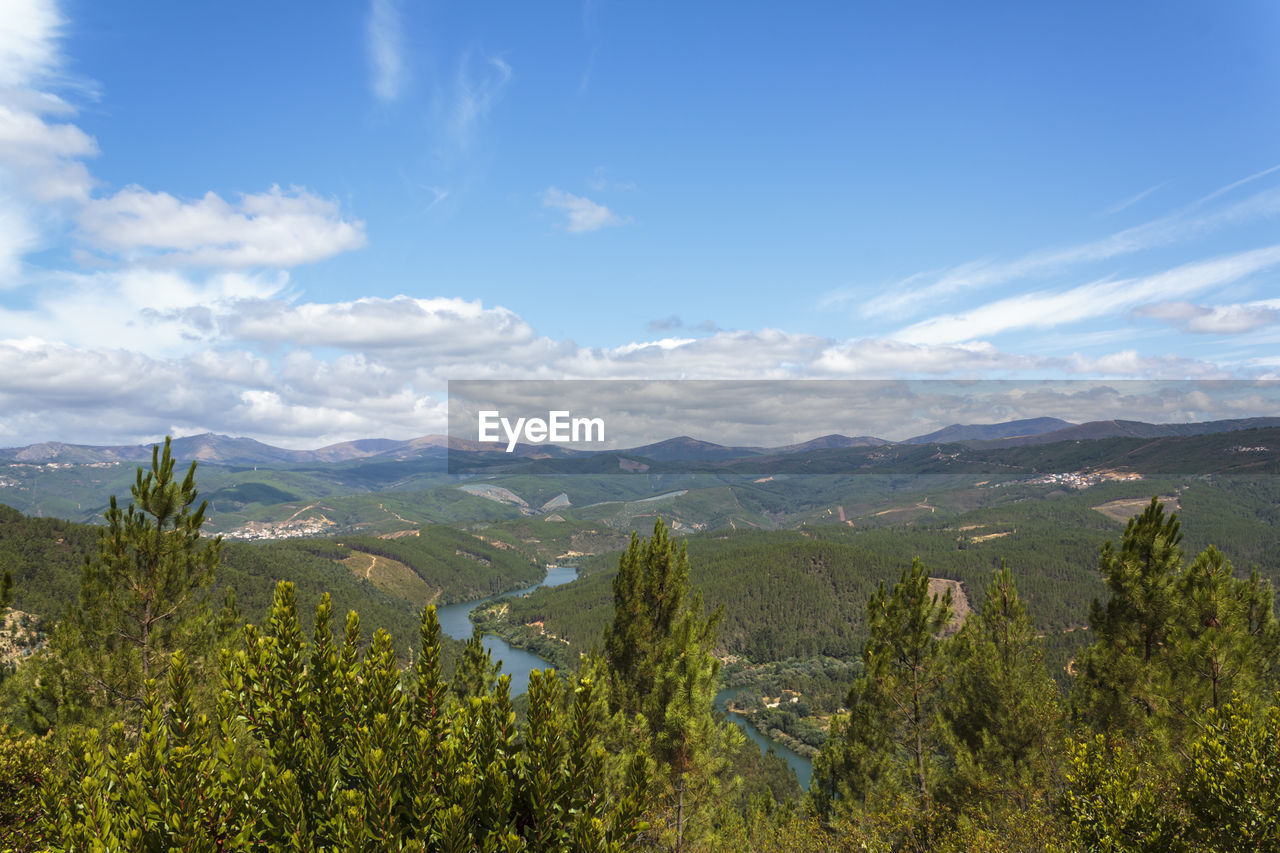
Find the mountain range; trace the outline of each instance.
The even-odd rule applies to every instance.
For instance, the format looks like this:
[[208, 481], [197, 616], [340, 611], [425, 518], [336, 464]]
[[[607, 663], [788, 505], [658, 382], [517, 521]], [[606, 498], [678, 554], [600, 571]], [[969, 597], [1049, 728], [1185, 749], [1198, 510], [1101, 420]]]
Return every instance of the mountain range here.
[[[620, 453], [660, 462], [727, 462], [755, 457], [786, 455], [813, 451], [898, 445], [962, 444], [982, 449], [1116, 438], [1153, 438], [1203, 435], [1280, 426], [1280, 417], [1250, 418], [1175, 424], [1160, 424], [1123, 420], [1107, 420], [1076, 424], [1056, 418], [1043, 417], [990, 424], [953, 424], [937, 431], [895, 442], [871, 436], [824, 435], [805, 442], [773, 447], [728, 446], [684, 436], [610, 453]], [[505, 449], [498, 445], [455, 439], [436, 434], [405, 440], [373, 438], [338, 443], [312, 450], [295, 450], [276, 447], [248, 438], [209, 433], [173, 439], [172, 446], [175, 458], [232, 466], [264, 465], [279, 466], [328, 464], [375, 458], [388, 460], [438, 458], [443, 461], [447, 452], [492, 453]], [[45, 442], [21, 447], [0, 449], [0, 461], [15, 463], [61, 463], [144, 462], [151, 458], [151, 445], [101, 446]], [[548, 445], [518, 444], [513, 455], [525, 459], [584, 457], [594, 453]]]

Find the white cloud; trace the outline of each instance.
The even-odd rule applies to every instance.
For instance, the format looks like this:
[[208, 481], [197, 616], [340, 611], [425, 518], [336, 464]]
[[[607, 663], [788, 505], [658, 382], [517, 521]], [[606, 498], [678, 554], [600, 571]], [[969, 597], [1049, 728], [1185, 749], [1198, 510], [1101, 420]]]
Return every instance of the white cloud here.
[[[312, 381], [295, 387], [287, 370], [279, 370], [252, 353], [206, 351], [184, 358], [150, 358], [139, 353], [109, 348], [79, 348], [32, 338], [19, 341], [0, 341], [0, 444], [14, 445], [59, 438], [94, 443], [147, 441], [174, 429], [186, 434], [209, 431], [253, 436], [285, 446], [310, 446], [371, 435], [416, 436], [443, 426], [443, 409], [437, 395], [400, 388], [394, 394], [368, 380], [387, 368], [375, 364], [362, 371], [358, 360], [308, 373]], [[319, 391], [314, 380], [331, 379], [328, 395]], [[441, 412], [428, 421], [421, 412]]]
[[239, 304], [236, 315], [226, 320], [235, 337], [258, 342], [287, 343], [295, 346], [377, 350], [395, 349], [444, 354], [483, 354], [493, 349], [527, 343], [535, 337], [532, 328], [514, 313], [504, 308], [485, 308], [481, 302], [447, 298], [419, 299], [402, 296], [389, 299], [371, 297], [348, 302], [292, 305], [281, 301]]
[[365, 245], [364, 223], [343, 219], [336, 204], [297, 187], [286, 191], [275, 185], [266, 193], [244, 194], [233, 204], [210, 192], [197, 201], [185, 202], [163, 192], [154, 192], [132, 185], [108, 197], [86, 203], [79, 219], [81, 235], [91, 244], [111, 254], [136, 262], [180, 265], [234, 267], [257, 266], [287, 267], [317, 261]]
[[210, 192], [197, 201], [182, 201], [166, 193], [130, 186], [103, 198], [92, 198], [96, 183], [83, 161], [99, 153], [96, 141], [77, 126], [51, 117], [75, 115], [75, 107], [40, 86], [66, 86], [58, 42], [63, 20], [52, 0], [7, 0], [0, 35], [0, 287], [12, 288], [23, 284], [18, 275], [22, 256], [45, 246], [70, 220], [79, 223], [78, 236], [115, 262], [230, 267], [261, 266], [285, 267], [314, 261], [364, 245], [363, 223], [344, 219], [334, 203], [298, 188], [243, 195], [231, 203]]
[[58, 41], [64, 20], [51, 0], [10, 0], [4, 4], [0, 38], [0, 291], [20, 286], [23, 257], [46, 246], [49, 232], [58, 226], [64, 202], [80, 202], [87, 198], [93, 183], [80, 159], [97, 154], [96, 142], [74, 125], [48, 120], [48, 116], [73, 114], [74, 110], [59, 97], [34, 87], [59, 82], [62, 64]]
[[503, 94], [512, 77], [512, 68], [499, 57], [487, 57], [480, 67], [478, 73], [473, 71], [470, 52], [461, 57], [455, 77], [451, 111], [446, 126], [454, 148], [464, 152], [470, 147], [478, 127], [488, 116]]
[[0, 398], [15, 409], [38, 407], [78, 409], [112, 405], [126, 405], [146, 392], [148, 376], [156, 388], [163, 388], [173, 377], [172, 365], [123, 349], [84, 350], [35, 338], [0, 342]]
[[6, 182], [21, 189], [23, 193], [40, 202], [74, 201], [85, 202], [94, 183], [80, 159], [98, 154], [96, 142], [73, 124], [49, 123], [34, 111], [20, 109], [0, 103], [0, 168], [6, 176]]
[[545, 208], [564, 212], [566, 216], [565, 229], [572, 233], [583, 233], [595, 231], [607, 227], [623, 224], [627, 221], [619, 217], [605, 206], [594, 202], [584, 197], [574, 195], [552, 186], [542, 193], [542, 201]]
[[[1096, 378], [1115, 377], [1130, 379], [1168, 379], [1175, 380], [1198, 379], [1228, 379], [1235, 378], [1231, 373], [1216, 364], [1174, 355], [1142, 356], [1135, 350], [1129, 349], [1093, 357], [1088, 357], [1076, 354], [1065, 359], [1065, 371], [1079, 376]], [[1183, 416], [1182, 420], [1191, 419]]]
[[1195, 202], [1196, 207], [1202, 205], [1210, 201], [1234, 191], [1240, 187], [1272, 174], [1280, 170], [1280, 164], [1277, 164], [1226, 185], [1211, 192]]
[[911, 343], [947, 344], [977, 340], [1017, 329], [1044, 329], [1110, 314], [1164, 297], [1188, 296], [1215, 286], [1221, 286], [1280, 263], [1280, 246], [1272, 246], [1220, 258], [1187, 264], [1165, 272], [1141, 278], [1110, 281], [1098, 281], [1057, 292], [1046, 290], [1018, 295], [986, 304], [963, 313], [936, 317], [911, 325], [895, 334], [894, 338]]
[[127, 340], [130, 350], [151, 356], [176, 355], [220, 339], [222, 319], [240, 303], [266, 300], [281, 293], [288, 281], [286, 275], [251, 275], [235, 272], [216, 272], [195, 280], [171, 269], [126, 268], [83, 275], [48, 275], [39, 279], [39, 290], [29, 306], [0, 308], [0, 340], [30, 337], [60, 341], [72, 347], [109, 348]]
[[906, 376], [979, 376], [997, 373], [1009, 374], [1017, 371], [1044, 369], [1050, 360], [1003, 352], [988, 344], [971, 344], [960, 346], [942, 346], [881, 339], [864, 339], [835, 344], [826, 348], [812, 366], [815, 373], [834, 377], [887, 378]]
[[25, 207], [16, 198], [0, 196], [0, 291], [14, 287], [20, 283], [19, 274], [22, 258], [29, 252], [37, 248], [40, 243], [40, 235], [31, 222]]
[[[101, 199], [92, 197], [96, 184], [83, 160], [99, 154], [97, 142], [77, 126], [50, 117], [74, 115], [76, 110], [59, 96], [37, 89], [46, 83], [64, 85], [58, 41], [62, 20], [53, 2], [10, 0], [4, 8], [5, 24], [0, 30], [0, 289], [12, 289], [32, 283], [22, 266], [23, 257], [50, 244], [73, 221], [80, 227], [75, 235], [115, 264], [176, 265], [216, 267], [285, 267], [312, 262], [364, 245], [363, 223], [343, 218], [334, 203], [299, 188], [244, 194], [232, 203], [212, 193], [192, 202], [132, 185]], [[72, 248], [74, 257], [86, 258], [79, 248]]]
[[821, 302], [825, 307], [857, 301], [861, 312], [870, 317], [905, 317], [962, 292], [1064, 273], [1072, 268], [1170, 244], [1250, 221], [1272, 217], [1280, 213], [1280, 188], [1270, 188], [1228, 205], [1208, 210], [1204, 209], [1206, 204], [1237, 188], [1267, 175], [1280, 167], [1276, 167], [1230, 184], [1168, 215], [1096, 240], [1069, 247], [1034, 251], [1009, 261], [999, 261], [986, 258], [959, 264], [939, 272], [919, 272], [877, 290], [883, 292], [868, 299], [864, 288], [845, 288], [827, 293]]
[[1135, 316], [1153, 318], [1180, 325], [1192, 318], [1203, 315], [1209, 310], [1186, 301], [1166, 301], [1139, 306], [1133, 312]]
[[1165, 186], [1166, 182], [1162, 182], [1145, 189], [1106, 208], [1103, 213], [1108, 216], [1118, 213], [1138, 203], [1160, 189]]
[[[471, 299], [408, 297], [303, 302], [285, 270], [365, 245], [364, 225], [322, 195], [300, 188], [188, 199], [138, 186], [99, 188], [85, 162], [99, 154], [97, 142], [75, 124], [75, 106], [46, 90], [66, 86], [58, 44], [62, 18], [50, 0], [7, 0], [0, 35], [0, 286], [27, 288], [0, 308], [0, 439], [10, 444], [52, 439], [100, 442], [153, 439], [163, 431], [243, 433], [290, 447], [377, 435], [406, 438], [442, 428], [445, 381], [452, 378], [813, 378], [1059, 374], [1209, 376], [1222, 369], [1196, 360], [1111, 349], [1133, 343], [1093, 340], [1087, 357], [1015, 354], [974, 339], [1018, 328], [1045, 328], [1164, 300], [1177, 303], [1160, 317], [1188, 331], [1238, 332], [1273, 320], [1277, 305], [1262, 303], [1208, 307], [1176, 302], [1278, 262], [1277, 247], [1182, 267], [1167, 273], [992, 301], [963, 317], [937, 317], [906, 329], [899, 339], [840, 339], [768, 329], [728, 331], [664, 320], [651, 329], [654, 338], [595, 348], [541, 335], [516, 312]], [[1210, 210], [1209, 202], [1265, 175], [1265, 171], [1214, 193], [1168, 217], [1083, 245], [1033, 253], [1008, 261], [980, 261], [913, 278], [906, 301], [873, 303], [873, 312], [909, 311], [955, 292], [1055, 272], [1280, 212], [1280, 191], [1271, 190]], [[443, 149], [466, 152], [513, 82], [513, 70], [503, 59], [464, 54], [436, 104]], [[401, 98], [407, 83], [400, 0], [370, 0], [365, 37], [373, 96], [386, 103]], [[602, 203], [552, 187], [539, 196], [568, 232], [583, 233], [628, 222]], [[23, 260], [69, 224], [94, 267], [83, 273], [27, 269]], [[724, 409], [740, 418], [776, 407], [774, 400], [739, 400]], [[629, 188], [598, 169], [587, 184], [593, 193]], [[432, 187], [438, 203], [449, 191]]]
[[[73, 316], [51, 306], [40, 320], [0, 312], [0, 354], [0, 443], [13, 445], [53, 439], [97, 443], [150, 441], [166, 430], [244, 434], [282, 446], [309, 447], [362, 436], [405, 438], [443, 430], [445, 381], [452, 379], [801, 379], [939, 377], [966, 380], [987, 376], [1212, 377], [1226, 375], [1218, 366], [1176, 357], [1145, 357], [1126, 350], [1098, 356], [1034, 357], [1001, 351], [991, 344], [935, 345], [878, 339], [844, 341], [777, 330], [723, 331], [701, 338], [665, 337], [598, 349], [540, 336], [513, 311], [464, 300], [396, 298], [293, 305], [279, 298], [258, 298], [284, 282], [231, 276], [194, 281], [167, 270], [151, 270], [116, 281], [107, 297], [84, 310], [99, 318], [99, 335], [84, 325], [66, 331], [84, 344], [20, 333], [23, 326], [56, 335], [58, 323]], [[749, 380], [737, 392], [737, 418], [746, 419], [756, 405], [776, 408], [776, 400], [755, 399]], [[99, 273], [95, 285], [127, 276], [115, 271]], [[809, 422], [796, 422], [796, 439], [808, 438]], [[259, 342], [269, 346], [270, 358], [252, 351]], [[942, 411], [937, 418], [957, 420], [955, 411]], [[334, 348], [348, 351], [336, 357], [323, 354]], [[112, 301], [131, 306], [112, 313]], [[142, 308], [148, 292], [161, 294]]]
[[1265, 300], [1251, 303], [1211, 306], [1203, 306], [1184, 301], [1163, 302], [1140, 306], [1133, 311], [1135, 315], [1165, 321], [1187, 332], [1209, 334], [1243, 334], [1280, 322], [1280, 300]]
[[1211, 334], [1241, 334], [1274, 324], [1280, 319], [1280, 312], [1273, 301], [1271, 306], [1255, 305], [1243, 305], [1215, 306], [1202, 316], [1190, 319], [1184, 327], [1188, 332]]
[[55, 72], [59, 65], [58, 38], [64, 22], [53, 0], [4, 0], [4, 26], [0, 27], [0, 88], [25, 88]]
[[401, 25], [401, 9], [397, 0], [371, 0], [367, 23], [366, 42], [372, 74], [372, 86], [375, 97], [384, 102], [395, 101], [400, 95], [405, 77]]
[[[89, 197], [94, 182], [80, 159], [97, 153], [97, 146], [93, 139], [71, 124], [47, 122], [38, 112], [6, 102], [4, 94], [0, 92], [0, 290], [12, 289], [23, 283], [20, 273], [24, 256], [47, 246], [50, 232], [56, 231], [66, 212]], [[28, 99], [40, 107], [38, 99]]]

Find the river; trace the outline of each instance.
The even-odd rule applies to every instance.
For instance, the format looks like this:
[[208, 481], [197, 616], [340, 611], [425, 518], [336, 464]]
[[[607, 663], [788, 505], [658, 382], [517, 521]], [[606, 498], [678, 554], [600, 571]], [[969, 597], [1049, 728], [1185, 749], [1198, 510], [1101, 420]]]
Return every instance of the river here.
[[[570, 567], [550, 566], [542, 583], [530, 587], [481, 599], [456, 604], [437, 609], [437, 616], [443, 632], [453, 638], [465, 641], [471, 638], [474, 626], [470, 619], [470, 612], [480, 606], [502, 598], [524, 595], [542, 586], [557, 586], [577, 579], [577, 569]], [[503, 639], [493, 634], [485, 634], [484, 646], [495, 662], [501, 660], [503, 664], [500, 674], [511, 675], [510, 693], [512, 697], [527, 692], [530, 672], [536, 669], [550, 668], [550, 664], [539, 656], [512, 646]]]
[[[542, 583], [526, 588], [485, 598], [437, 608], [437, 615], [443, 632], [450, 637], [464, 641], [470, 639], [474, 627], [469, 614], [479, 606], [504, 598], [527, 594], [542, 586], [557, 586], [575, 580], [578, 572], [572, 567], [550, 566]], [[510, 694], [514, 696], [527, 692], [530, 672], [535, 669], [550, 668], [550, 663], [533, 653], [514, 647], [496, 635], [485, 634], [484, 646], [495, 661], [502, 660], [501, 673], [511, 676]], [[808, 789], [812, 771], [812, 762], [781, 743], [771, 740], [748, 722], [743, 716], [726, 710], [726, 705], [741, 688], [731, 688], [718, 693], [715, 698], [715, 707], [723, 712], [766, 752], [771, 747], [795, 771], [803, 788]]]
[[802, 788], [808, 791], [813, 771], [812, 760], [795, 752], [783, 743], [773, 740], [761, 732], [742, 715], [728, 710], [727, 705], [744, 687], [724, 689], [715, 695], [714, 702], [715, 707], [723, 712], [725, 716], [740, 727], [747, 736], [759, 746], [762, 752], [766, 752], [771, 748], [779, 755], [796, 774]]

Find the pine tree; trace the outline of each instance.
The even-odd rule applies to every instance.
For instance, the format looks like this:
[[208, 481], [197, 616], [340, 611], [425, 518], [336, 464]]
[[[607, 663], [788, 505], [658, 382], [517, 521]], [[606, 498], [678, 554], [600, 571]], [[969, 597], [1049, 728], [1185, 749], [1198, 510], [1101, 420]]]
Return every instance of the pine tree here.
[[685, 833], [685, 810], [686, 796], [691, 780], [708, 780], [712, 774], [712, 765], [723, 734], [710, 715], [720, 663], [710, 652], [715, 634], [715, 620], [702, 620], [700, 606], [684, 613], [674, 627], [668, 644], [663, 648], [653, 694], [645, 703], [659, 762], [667, 768], [676, 799], [675, 835], [677, 851], [681, 850]]
[[499, 676], [502, 666], [502, 661], [494, 662], [489, 651], [483, 647], [483, 631], [479, 628], [474, 628], [472, 636], [467, 642], [455, 665], [455, 670], [451, 686], [455, 696], [464, 700], [471, 696], [481, 696], [491, 691]]
[[620, 559], [618, 572], [613, 583], [615, 617], [604, 633], [604, 649], [610, 672], [610, 698], [612, 709], [634, 714], [644, 710], [646, 697], [652, 694], [661, 664], [659, 649], [671, 636], [677, 622], [693, 602], [689, 600], [689, 567], [685, 543], [676, 548], [662, 520], [657, 519], [652, 538], [644, 540], [633, 532], [628, 548]]
[[210, 634], [219, 621], [208, 619], [208, 593], [220, 553], [221, 538], [201, 539], [206, 503], [196, 508], [195, 461], [180, 482], [176, 476], [168, 437], [162, 449], [154, 446], [150, 472], [138, 469], [130, 504], [123, 512], [112, 495], [96, 553], [85, 559], [78, 606], [54, 642], [73, 678], [81, 677], [101, 706], [140, 708], [145, 697], [144, 683], [164, 676], [173, 652], [182, 647], [201, 652], [216, 639]]
[[[715, 722], [711, 710], [720, 661], [712, 654], [723, 609], [706, 617], [700, 593], [689, 594], [689, 565], [684, 544], [674, 545], [662, 520], [657, 519], [652, 538], [643, 541], [635, 533], [620, 562], [614, 588], [615, 619], [605, 630], [604, 642], [612, 708], [628, 716], [643, 715], [654, 754], [668, 781], [674, 815], [670, 823], [677, 852], [683, 848], [691, 799], [703, 800], [714, 787], [727, 749], [737, 742], [737, 731]], [[696, 789], [701, 796], [688, 796]]]
[[1180, 524], [1175, 513], [1166, 518], [1163, 506], [1155, 496], [1142, 514], [1129, 520], [1118, 552], [1109, 540], [1103, 547], [1098, 567], [1112, 594], [1105, 607], [1095, 600], [1089, 618], [1096, 642], [1081, 654], [1075, 699], [1076, 710], [1095, 725], [1128, 734], [1140, 733], [1159, 711], [1160, 691], [1155, 659], [1162, 654], [1177, 607], [1175, 582], [1182, 560]]
[[1180, 575], [1175, 586], [1178, 610], [1169, 639], [1169, 682], [1166, 693], [1173, 716], [1190, 719], [1209, 709], [1218, 710], [1236, 695], [1255, 702], [1269, 698], [1269, 690], [1274, 681], [1279, 634], [1273, 608], [1274, 593], [1270, 585], [1262, 581], [1255, 570], [1248, 579], [1233, 578], [1233, 566], [1217, 548], [1209, 547]]
[[869, 635], [862, 655], [863, 671], [846, 698], [850, 714], [833, 722], [828, 740], [815, 761], [810, 803], [824, 817], [866, 803], [879, 789], [909, 791], [919, 803], [928, 802], [935, 758], [939, 745], [937, 706], [946, 674], [940, 635], [952, 612], [950, 590], [941, 597], [928, 593], [928, 572], [917, 558], [889, 593], [882, 582], [868, 604]]
[[1280, 631], [1274, 613], [1274, 592], [1255, 572], [1247, 579], [1234, 578], [1231, 564], [1216, 547], [1207, 549], [1188, 567], [1184, 567], [1179, 543], [1181, 535], [1176, 515], [1165, 517], [1162, 505], [1155, 498], [1145, 511], [1128, 523], [1119, 553], [1108, 543], [1103, 549], [1100, 567], [1113, 593], [1105, 608], [1095, 602], [1092, 618], [1096, 641], [1080, 655], [1080, 674], [1073, 697], [1077, 712], [1097, 729], [1133, 737], [1155, 732], [1173, 745], [1194, 734], [1203, 713], [1223, 706], [1235, 694], [1255, 705], [1267, 700], [1276, 685], [1276, 653], [1280, 646]]
[[1002, 562], [987, 588], [981, 611], [970, 616], [959, 633], [947, 642], [947, 658], [951, 673], [941, 710], [948, 750], [955, 760], [948, 787], [957, 805], [994, 798], [1016, 799], [1021, 809], [1032, 807], [1031, 799], [1045, 791], [1044, 778], [1064, 733], [1056, 687], [1044, 665], [1044, 652], [1020, 599], [1010, 570]]

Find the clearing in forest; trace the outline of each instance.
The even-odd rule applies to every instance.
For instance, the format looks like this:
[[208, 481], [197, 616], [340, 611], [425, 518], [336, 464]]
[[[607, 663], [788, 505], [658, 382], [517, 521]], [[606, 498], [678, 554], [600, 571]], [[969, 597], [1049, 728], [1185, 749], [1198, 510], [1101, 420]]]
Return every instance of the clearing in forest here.
[[420, 606], [430, 602], [437, 596], [439, 591], [427, 584], [420, 576], [404, 563], [387, 557], [359, 551], [353, 551], [348, 557], [340, 561], [356, 576], [370, 581], [379, 588]]
[[[1150, 497], [1113, 500], [1091, 508], [1120, 523], [1127, 523], [1130, 518], [1141, 513], [1150, 503]], [[1176, 495], [1168, 496], [1159, 496], [1159, 500], [1164, 504], [1167, 512], [1179, 512], [1181, 508]]]

